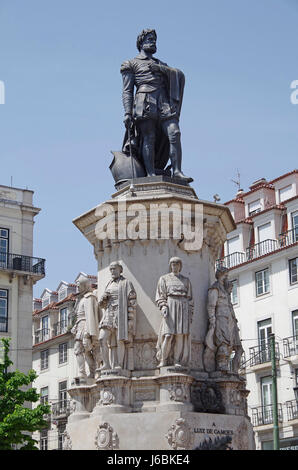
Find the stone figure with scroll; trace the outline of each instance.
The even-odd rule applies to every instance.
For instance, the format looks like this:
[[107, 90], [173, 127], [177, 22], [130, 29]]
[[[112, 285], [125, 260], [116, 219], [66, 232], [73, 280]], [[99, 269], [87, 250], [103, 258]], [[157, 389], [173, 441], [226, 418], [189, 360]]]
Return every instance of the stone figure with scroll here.
[[[170, 67], [165, 63], [155, 58], [157, 36], [154, 29], [144, 29], [137, 38], [137, 46], [139, 53], [135, 58], [125, 61], [121, 66], [121, 72], [123, 80], [123, 104], [125, 112], [124, 122], [127, 130], [124, 139], [122, 152], [113, 152], [114, 160], [110, 168], [116, 181], [131, 178], [164, 174], [171, 176], [170, 169], [172, 169], [172, 176], [187, 183], [193, 180], [181, 171], [182, 155], [179, 122], [183, 96], [185, 79], [184, 75], [180, 70]], [[166, 168], [169, 158], [172, 166]], [[129, 156], [133, 158], [133, 162], [129, 162]]]
[[74, 353], [77, 360], [79, 372], [79, 376], [82, 380], [87, 377], [85, 365], [86, 361], [89, 368], [89, 377], [94, 379], [96, 368], [99, 368], [101, 360], [98, 337], [99, 317], [99, 310], [96, 293], [92, 290], [91, 281], [86, 275], [81, 274], [78, 279], [77, 282], [79, 293], [74, 308], [76, 317], [76, 321], [71, 331], [74, 336]]
[[219, 267], [216, 272], [216, 277], [217, 281], [208, 289], [208, 296], [207, 307], [209, 323], [209, 327], [205, 341], [204, 362], [206, 370], [210, 372], [216, 370], [226, 372], [229, 370], [230, 360], [233, 348], [234, 321], [232, 316], [230, 294], [228, 288], [228, 269], [224, 267]]
[[124, 369], [133, 370], [133, 339], [135, 335], [136, 321], [136, 293], [132, 283], [123, 277], [122, 273], [123, 269], [120, 263], [116, 262], [111, 262], [110, 267], [111, 279], [108, 283], [102, 296], [99, 302], [100, 307], [104, 310], [99, 326], [99, 339], [103, 363], [101, 369]]
[[[156, 297], [156, 302], [161, 311], [162, 318], [157, 345], [157, 358], [159, 362], [159, 367], [169, 365], [182, 366], [187, 367], [189, 364], [191, 343], [190, 326], [192, 321], [193, 309], [192, 287], [189, 279], [181, 274], [182, 264], [182, 260], [177, 257], [172, 257], [169, 262], [171, 272], [161, 277], [158, 282]], [[173, 359], [173, 364], [169, 364], [169, 359], [172, 353]]]

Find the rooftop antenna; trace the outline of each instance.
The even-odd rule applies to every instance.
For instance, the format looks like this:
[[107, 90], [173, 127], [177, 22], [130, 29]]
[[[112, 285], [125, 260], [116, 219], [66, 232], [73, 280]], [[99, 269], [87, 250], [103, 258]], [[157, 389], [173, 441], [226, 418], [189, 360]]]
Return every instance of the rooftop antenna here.
[[11, 176], [11, 188], [13, 185], [13, 176]]
[[241, 190], [240, 175], [239, 169], [237, 169], [237, 178], [236, 180], [232, 179], [230, 180], [238, 187], [238, 191], [240, 191]]

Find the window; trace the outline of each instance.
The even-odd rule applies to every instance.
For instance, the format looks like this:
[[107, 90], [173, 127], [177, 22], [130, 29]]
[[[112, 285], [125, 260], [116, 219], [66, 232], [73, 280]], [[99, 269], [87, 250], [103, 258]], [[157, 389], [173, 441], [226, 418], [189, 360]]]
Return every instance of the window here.
[[266, 319], [266, 320], [258, 322], [258, 337], [259, 347], [258, 345], [259, 353], [259, 359], [260, 363], [262, 363], [267, 362], [271, 360], [270, 347], [270, 336], [272, 332], [272, 324], [271, 319]]
[[43, 404], [43, 405], [48, 403], [48, 387], [43, 387], [42, 389], [41, 387], [40, 394], [40, 403]]
[[41, 323], [41, 329], [42, 341], [45, 341], [49, 339], [49, 327], [48, 329], [49, 323], [49, 319], [48, 315], [43, 317], [42, 316]]
[[48, 305], [49, 305], [50, 298], [48, 294], [47, 296], [43, 297], [42, 300], [42, 308], [44, 308]]
[[65, 332], [68, 324], [68, 312], [67, 308], [64, 308], [60, 310], [60, 323], [61, 333]]
[[8, 253], [9, 237], [9, 231], [8, 229], [0, 228], [0, 267], [2, 268], [6, 268], [7, 264]]
[[40, 450], [48, 450], [48, 430], [42, 430], [40, 434]]
[[58, 430], [58, 450], [63, 450], [63, 441], [64, 433], [66, 428], [66, 424], [61, 424], [63, 425], [59, 425]]
[[0, 332], [7, 332], [8, 330], [8, 290], [4, 289], [0, 289]]
[[249, 202], [248, 208], [249, 216], [253, 215], [261, 211], [261, 205], [260, 200], [257, 200], [250, 203]]
[[61, 343], [63, 344], [59, 344], [59, 364], [61, 364], [67, 362], [67, 358], [68, 344], [66, 343]]
[[227, 241], [228, 247], [228, 254], [232, 254], [233, 253], [242, 251], [241, 248], [242, 248], [240, 242], [240, 237], [239, 235], [232, 238]]
[[296, 310], [292, 312], [292, 318], [293, 332], [293, 336], [295, 336], [297, 340], [298, 338], [298, 310]]
[[67, 381], [64, 381], [59, 383], [59, 387], [58, 391], [59, 397], [59, 404], [60, 409], [66, 409], [67, 405]]
[[49, 364], [49, 351], [48, 349], [46, 350], [41, 351], [41, 366], [41, 370], [47, 369]]
[[296, 212], [292, 214], [292, 220], [293, 238], [293, 242], [297, 242], [298, 240], [298, 212]]
[[258, 227], [258, 236], [259, 242], [261, 242], [272, 238], [272, 233], [271, 222], [269, 222]]
[[295, 195], [294, 192], [293, 186], [291, 185], [289, 185], [285, 187], [280, 189], [279, 192], [279, 196], [280, 202], [282, 202], [290, 198]]
[[62, 300], [66, 297], [67, 293], [67, 288], [64, 286], [63, 286], [59, 289], [58, 296], [58, 301]]
[[265, 377], [261, 378], [261, 390], [263, 413], [263, 422], [264, 424], [268, 424], [272, 423], [272, 417], [273, 419], [272, 410], [272, 376], [267, 376], [269, 377]]
[[255, 273], [256, 289], [256, 294], [257, 296], [262, 295], [269, 292], [269, 270], [267, 267], [266, 269], [259, 271]]
[[295, 259], [289, 260], [289, 268], [290, 284], [292, 284], [297, 283], [298, 279], [297, 272], [298, 262], [298, 258], [293, 258]]
[[232, 304], [237, 304], [238, 302], [238, 281], [236, 280], [232, 280], [231, 283], [232, 284], [231, 299]]

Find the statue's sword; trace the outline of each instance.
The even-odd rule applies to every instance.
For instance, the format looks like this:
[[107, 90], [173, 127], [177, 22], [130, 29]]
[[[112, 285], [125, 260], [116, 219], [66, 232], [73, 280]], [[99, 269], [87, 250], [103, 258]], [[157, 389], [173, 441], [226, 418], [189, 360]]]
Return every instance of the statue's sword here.
[[131, 166], [132, 178], [130, 188], [131, 193], [133, 193], [135, 188], [134, 187], [133, 181], [135, 176], [134, 165], [132, 153], [131, 136], [131, 132], [132, 126], [129, 126], [128, 129], [129, 147], [129, 151], [131, 162]]

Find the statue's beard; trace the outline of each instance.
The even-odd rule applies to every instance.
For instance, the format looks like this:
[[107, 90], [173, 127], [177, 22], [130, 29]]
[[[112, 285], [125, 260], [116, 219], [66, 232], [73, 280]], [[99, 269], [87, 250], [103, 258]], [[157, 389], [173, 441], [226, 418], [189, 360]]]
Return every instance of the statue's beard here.
[[152, 45], [154, 44], [150, 45], [144, 45], [143, 47], [144, 51], [154, 54], [155, 53], [157, 49], [156, 45]]

